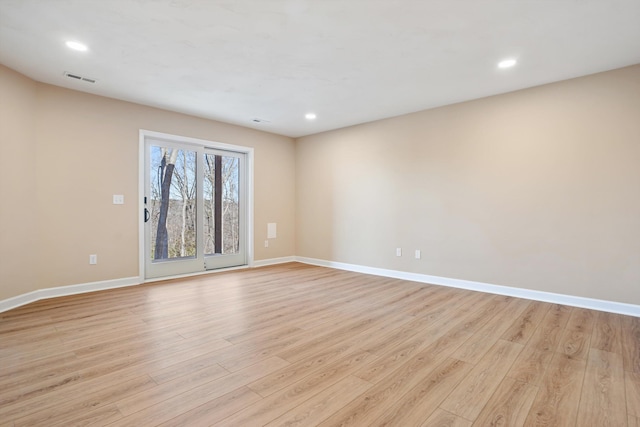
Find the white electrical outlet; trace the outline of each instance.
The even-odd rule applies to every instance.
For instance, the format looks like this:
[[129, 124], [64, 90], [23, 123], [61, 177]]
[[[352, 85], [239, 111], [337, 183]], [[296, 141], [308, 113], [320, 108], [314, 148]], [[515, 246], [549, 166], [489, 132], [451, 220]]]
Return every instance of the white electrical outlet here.
[[415, 251], [415, 259], [420, 259], [421, 257], [421, 250], [417, 249]]
[[266, 240], [264, 242], [264, 247], [267, 248], [269, 247], [269, 242], [270, 241]]
[[120, 204], [124, 204], [124, 195], [113, 195], [113, 204], [115, 205]]
[[97, 264], [97, 254], [92, 254], [90, 255], [89, 256], [89, 263], [90, 265], [94, 265]]
[[396, 248], [396, 255], [397, 257], [401, 257], [402, 255], [402, 248]]

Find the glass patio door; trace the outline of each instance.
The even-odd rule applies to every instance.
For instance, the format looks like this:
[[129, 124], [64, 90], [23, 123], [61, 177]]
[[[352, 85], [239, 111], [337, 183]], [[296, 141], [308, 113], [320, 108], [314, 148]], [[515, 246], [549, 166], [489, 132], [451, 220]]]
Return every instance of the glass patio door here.
[[205, 269], [211, 269], [234, 265], [242, 265], [246, 259], [241, 242], [246, 241], [245, 228], [240, 225], [246, 222], [244, 211], [244, 202], [241, 198], [244, 185], [244, 176], [241, 172], [244, 168], [244, 156], [240, 153], [227, 152], [219, 150], [205, 149], [204, 158], [205, 167], [203, 184], [204, 192], [204, 243]]
[[165, 277], [199, 272], [207, 270], [247, 264], [246, 245], [246, 191], [245, 154], [202, 146], [145, 137], [145, 193], [144, 197], [145, 257], [145, 278]]

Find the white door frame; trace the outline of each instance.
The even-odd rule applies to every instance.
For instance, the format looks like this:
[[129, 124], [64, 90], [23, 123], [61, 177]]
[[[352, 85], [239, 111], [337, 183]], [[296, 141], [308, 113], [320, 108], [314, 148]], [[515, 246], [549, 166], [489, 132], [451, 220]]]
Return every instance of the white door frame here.
[[[246, 219], [246, 237], [247, 267], [253, 266], [254, 238], [253, 185], [253, 162], [254, 148], [182, 136], [140, 129], [139, 134], [139, 162], [138, 195], [139, 261], [139, 282], [161, 280], [169, 277], [145, 279], [145, 224], [144, 219], [145, 173], [146, 139], [157, 139], [169, 142], [185, 143], [210, 148], [243, 153], [246, 157], [246, 186], [247, 196]], [[209, 270], [204, 272], [170, 277], [179, 277], [225, 270], [224, 268], [218, 270]], [[244, 267], [231, 267], [235, 269]]]

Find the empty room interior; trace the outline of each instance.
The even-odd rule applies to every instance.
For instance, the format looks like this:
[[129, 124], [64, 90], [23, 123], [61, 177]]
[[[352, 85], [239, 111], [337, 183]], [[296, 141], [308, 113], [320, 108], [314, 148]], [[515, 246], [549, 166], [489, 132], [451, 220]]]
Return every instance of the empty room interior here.
[[640, 427], [640, 1], [486, 1], [136, 0], [0, 0], [0, 426], [511, 426]]

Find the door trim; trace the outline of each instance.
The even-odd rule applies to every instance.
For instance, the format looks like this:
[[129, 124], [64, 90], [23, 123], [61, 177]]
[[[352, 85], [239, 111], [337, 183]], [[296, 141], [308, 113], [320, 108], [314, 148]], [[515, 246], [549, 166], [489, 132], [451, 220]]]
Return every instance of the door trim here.
[[[254, 151], [252, 147], [241, 146], [225, 143], [141, 129], [139, 130], [138, 179], [138, 241], [139, 267], [138, 272], [140, 281], [145, 283], [145, 226], [144, 219], [145, 171], [145, 142], [147, 138], [151, 138], [178, 143], [186, 143], [206, 147], [242, 153], [246, 155], [246, 187], [247, 195], [246, 226], [246, 245], [247, 267], [252, 267], [254, 263], [254, 175]], [[156, 278], [150, 280], [161, 280], [164, 278]], [[206, 272], [214, 272], [220, 270], [210, 270]]]

